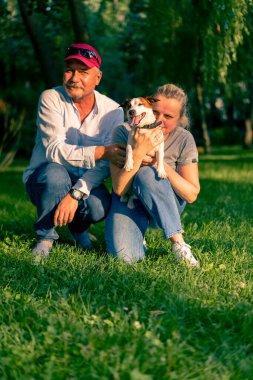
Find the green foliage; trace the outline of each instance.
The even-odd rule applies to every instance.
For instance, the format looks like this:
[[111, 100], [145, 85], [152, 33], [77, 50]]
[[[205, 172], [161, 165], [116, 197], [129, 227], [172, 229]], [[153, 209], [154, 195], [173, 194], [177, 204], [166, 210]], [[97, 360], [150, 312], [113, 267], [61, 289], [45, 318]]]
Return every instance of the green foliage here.
[[239, 128], [233, 127], [227, 128], [229, 127], [219, 127], [221, 128], [217, 128], [209, 130], [211, 140], [213, 145], [218, 146], [223, 146], [224, 144], [231, 145], [236, 145], [240, 142], [242, 146], [243, 144], [243, 137], [244, 137], [242, 132]]
[[89, 32], [90, 43], [97, 47], [102, 57], [102, 64], [103, 78], [99, 89], [104, 93], [120, 102], [124, 100], [129, 89], [132, 88], [131, 79], [131, 73], [127, 72], [126, 56], [124, 51], [122, 51], [121, 40], [121, 36], [126, 26], [126, 16], [129, 10], [128, 7], [129, 0], [119, 1], [120, 2], [104, 1], [95, 1], [89, 0], [85, 2], [87, 16], [87, 28]]
[[91, 232], [99, 238], [94, 252], [83, 252], [67, 239], [66, 231], [60, 231], [61, 241], [56, 245], [47, 261], [32, 260], [31, 251], [34, 242], [32, 228], [36, 213], [27, 198], [21, 182], [21, 174], [27, 162], [19, 161], [0, 175], [1, 184], [0, 203], [0, 376], [2, 380], [45, 379], [86, 379], [145, 380], [166, 379], [223, 380], [233, 379], [240, 380], [251, 379], [253, 375], [253, 315], [252, 240], [253, 226], [249, 221], [252, 216], [252, 172], [253, 154], [234, 148], [215, 148], [212, 156], [200, 156], [200, 174], [202, 190], [196, 203], [187, 206], [183, 218], [186, 239], [192, 246], [201, 263], [201, 270], [195, 270], [176, 263], [171, 253], [170, 243], [163, 240], [159, 231], [150, 231], [147, 236], [148, 252], [145, 262], [129, 266], [106, 256], [104, 252], [102, 224], [98, 224]]
[[203, 69], [205, 82], [207, 86], [212, 82], [219, 81], [225, 83], [229, 66], [237, 59], [237, 48], [243, 42], [244, 34], [248, 32], [248, 28], [245, 22], [245, 18], [250, 8], [253, 4], [251, 0], [236, 0], [222, 1], [218, 0], [212, 1], [208, 0], [204, 3], [209, 15], [209, 19], [206, 25], [202, 24], [202, 28], [200, 35], [204, 45], [203, 54]]
[[[196, 101], [196, 84], [200, 83], [204, 90], [204, 97], [213, 100], [218, 92], [225, 98], [225, 104], [229, 106], [233, 102], [240, 105], [240, 112], [244, 115], [244, 109], [238, 90], [238, 82], [242, 82], [247, 91], [241, 96], [252, 101], [252, 20], [253, 4], [252, 0], [170, 0], [159, 0], [155, 2], [150, 0], [123, 0], [119, 1], [101, 0], [76, 0], [71, 3], [78, 3], [87, 41], [96, 46], [102, 56], [103, 79], [99, 88], [104, 93], [120, 102], [127, 97], [152, 94], [157, 86], [167, 82], [173, 82], [183, 87], [189, 95], [194, 113], [195, 124], [198, 124], [199, 107]], [[30, 154], [35, 132], [34, 124], [38, 98], [41, 91], [47, 86], [42, 74], [41, 63], [21, 15], [20, 3], [25, 4], [28, 14], [34, 18], [34, 27], [39, 25], [41, 34], [40, 45], [45, 44], [50, 68], [53, 74], [53, 81], [57, 84], [61, 82], [64, 55], [67, 46], [75, 40], [75, 23], [72, 19], [70, 1], [60, 0], [27, 1], [11, 0], [7, 2], [1, 2], [0, 35], [0, 48], [3, 53], [0, 59], [1, 76], [0, 81], [0, 98], [14, 107], [16, 113], [26, 108], [26, 116], [22, 130], [22, 154]]]

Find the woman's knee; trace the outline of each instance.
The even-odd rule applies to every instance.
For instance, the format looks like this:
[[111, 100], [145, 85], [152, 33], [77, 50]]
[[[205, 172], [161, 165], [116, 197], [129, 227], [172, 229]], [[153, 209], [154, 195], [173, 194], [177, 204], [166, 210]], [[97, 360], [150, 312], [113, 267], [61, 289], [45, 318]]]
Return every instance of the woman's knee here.
[[107, 253], [127, 263], [131, 263], [138, 262], [144, 259], [145, 253], [144, 241], [143, 236], [137, 238], [134, 236], [129, 235], [129, 231], [125, 231], [125, 234], [121, 229], [121, 233], [115, 233], [115, 230], [113, 236], [107, 235], [106, 238], [106, 247]]
[[139, 215], [133, 215], [135, 210], [128, 209], [126, 205], [121, 202], [117, 203], [113, 202], [112, 207], [107, 217], [105, 227], [105, 236], [107, 251], [110, 254], [128, 263], [137, 262], [143, 259], [145, 254], [145, 248], [143, 243], [145, 232], [148, 226], [148, 220], [146, 214], [141, 209]]
[[105, 186], [101, 185], [93, 190], [87, 200], [87, 203], [89, 210], [90, 217], [93, 223], [99, 222], [100, 221], [104, 219], [108, 213], [111, 205], [111, 195]]
[[134, 186], [141, 184], [143, 185], [147, 184], [149, 187], [151, 182], [152, 183], [155, 179], [156, 181], [157, 174], [155, 168], [150, 166], [144, 166], [139, 169], [135, 176], [133, 183]]
[[170, 182], [166, 179], [162, 179], [159, 177], [155, 168], [151, 166], [144, 166], [146, 167], [139, 168], [141, 169], [137, 172], [132, 186], [134, 194], [138, 196], [145, 193], [152, 193], [163, 192], [167, 193], [167, 192], [171, 187]]

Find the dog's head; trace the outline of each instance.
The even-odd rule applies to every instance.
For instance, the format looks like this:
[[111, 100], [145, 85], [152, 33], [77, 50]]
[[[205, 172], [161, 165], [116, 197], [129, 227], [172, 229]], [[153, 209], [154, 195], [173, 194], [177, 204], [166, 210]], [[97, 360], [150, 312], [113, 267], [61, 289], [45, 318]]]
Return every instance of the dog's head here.
[[158, 101], [158, 99], [156, 99], [150, 96], [146, 97], [141, 97], [129, 99], [125, 100], [120, 106], [124, 109], [129, 123], [131, 127], [141, 127], [147, 124], [152, 124], [155, 120], [155, 118], [152, 109], [152, 105], [153, 103]]

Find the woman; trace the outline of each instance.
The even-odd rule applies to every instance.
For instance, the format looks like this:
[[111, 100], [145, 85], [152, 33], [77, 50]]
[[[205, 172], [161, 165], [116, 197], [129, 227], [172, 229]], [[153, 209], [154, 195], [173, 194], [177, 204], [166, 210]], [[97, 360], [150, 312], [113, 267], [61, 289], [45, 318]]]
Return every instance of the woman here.
[[[133, 152], [134, 168], [129, 172], [112, 164], [110, 165], [113, 186], [112, 205], [106, 221], [106, 235], [107, 251], [127, 262], [137, 262], [144, 258], [145, 252], [145, 233], [148, 227], [154, 227], [161, 228], [164, 233], [164, 237], [170, 239], [172, 243], [172, 249], [177, 259], [187, 261], [191, 266], [199, 267], [199, 263], [192, 254], [190, 246], [184, 242], [180, 216], [186, 204], [194, 202], [200, 190], [198, 171], [198, 154], [195, 142], [190, 132], [185, 129], [189, 123], [187, 115], [187, 96], [182, 89], [172, 84], [167, 84], [158, 88], [154, 96], [158, 101], [154, 103], [153, 109], [157, 122], [161, 122], [160, 128], [150, 129], [146, 134], [141, 134], [136, 129]], [[159, 179], [155, 167], [155, 159], [148, 153], [159, 144], [164, 139], [164, 162], [167, 179]], [[123, 124], [115, 130], [113, 142], [127, 142], [128, 131]], [[120, 197], [130, 191], [138, 198], [134, 200], [134, 208], [129, 208], [127, 202], [122, 202]]]

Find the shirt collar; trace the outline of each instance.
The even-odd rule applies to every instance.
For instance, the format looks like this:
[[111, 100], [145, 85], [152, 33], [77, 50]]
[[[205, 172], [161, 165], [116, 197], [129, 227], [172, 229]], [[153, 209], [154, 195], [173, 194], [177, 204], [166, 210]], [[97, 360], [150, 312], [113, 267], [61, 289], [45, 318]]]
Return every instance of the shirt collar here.
[[[93, 108], [90, 114], [91, 118], [94, 118], [97, 114], [98, 116], [99, 111], [98, 106], [98, 92], [96, 91], [94, 91], [95, 99], [95, 103]], [[62, 89], [64, 93], [66, 98], [72, 103], [73, 107], [77, 110], [77, 108], [74, 103], [72, 99], [68, 94], [65, 89], [63, 85], [62, 88]]]

